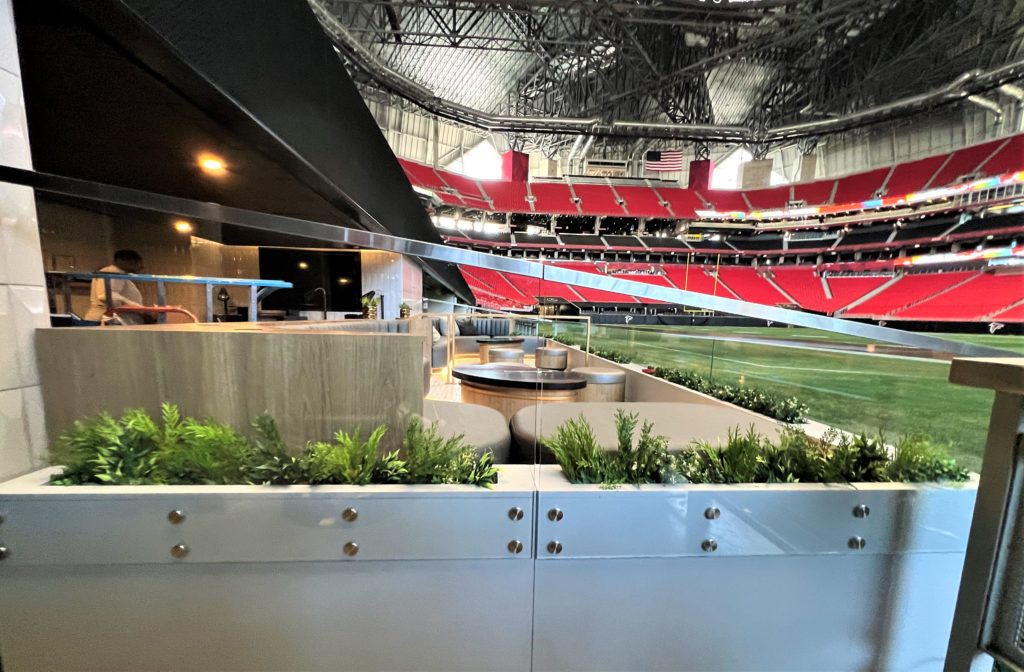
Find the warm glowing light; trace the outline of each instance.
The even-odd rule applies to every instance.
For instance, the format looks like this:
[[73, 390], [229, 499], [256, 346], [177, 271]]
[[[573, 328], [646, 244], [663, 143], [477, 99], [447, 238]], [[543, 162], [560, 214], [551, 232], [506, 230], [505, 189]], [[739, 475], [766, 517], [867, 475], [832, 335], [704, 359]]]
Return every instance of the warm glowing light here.
[[223, 176], [227, 171], [227, 167], [224, 159], [216, 155], [208, 153], [200, 154], [197, 160], [198, 165], [203, 172], [209, 175], [216, 176]]
[[184, 234], [190, 234], [193, 230], [193, 225], [189, 222], [185, 220], [178, 220], [173, 223], [174, 229], [178, 232]]
[[338, 278], [338, 284], [341, 285], [348, 285], [351, 281], [351, 279], [346, 277], [342, 277]]
[[306, 270], [310, 267], [308, 263], [304, 261], [300, 261], [298, 264], [298, 268], [302, 270]]

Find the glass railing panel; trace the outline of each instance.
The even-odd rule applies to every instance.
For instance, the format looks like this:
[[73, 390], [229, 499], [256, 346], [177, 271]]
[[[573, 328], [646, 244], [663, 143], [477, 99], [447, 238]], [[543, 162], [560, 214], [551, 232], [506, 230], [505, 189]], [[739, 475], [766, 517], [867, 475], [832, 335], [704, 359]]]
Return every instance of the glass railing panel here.
[[[920, 432], [950, 445], [966, 467], [978, 468], [990, 395], [946, 384], [951, 353], [940, 341], [934, 348], [865, 336], [845, 322], [834, 331], [787, 325], [785, 321], [820, 324], [797, 312], [764, 317], [731, 315], [715, 308], [716, 296], [692, 296], [692, 303], [676, 304], [649, 291], [661, 278], [594, 274], [567, 279], [564, 262], [534, 260], [525, 266], [515, 260], [461, 250], [440, 245], [421, 254], [424, 244], [396, 239], [381, 242], [381, 251], [337, 235], [342, 228], [303, 222], [303, 232], [316, 231], [321, 238], [294, 235], [286, 249], [269, 236], [265, 221], [252, 224], [244, 246], [222, 238], [223, 222], [184, 219], [153, 200], [148, 208], [38, 193], [44, 264], [55, 275], [99, 269], [115, 251], [106, 241], [117, 239], [117, 247], [136, 247], [144, 252], [146, 273], [235, 279], [287, 279], [297, 285], [260, 298], [256, 311], [250, 309], [251, 290], [228, 282], [167, 286], [162, 302], [182, 305], [187, 313], [158, 315], [155, 321], [247, 321], [252, 311], [260, 320], [280, 320], [271, 328], [355, 331], [371, 317], [375, 297], [377, 321], [390, 322], [408, 308], [422, 337], [423, 395], [427, 400], [478, 403], [461, 397], [463, 381], [455, 373], [460, 366], [510, 365], [537, 371], [537, 348], [562, 343], [569, 351], [564, 373], [583, 367], [616, 367], [627, 372], [627, 383], [612, 403], [690, 403], [699, 398], [677, 388], [706, 385], [760, 391], [780, 400], [796, 399], [811, 421], [849, 431], [881, 432], [887, 437]], [[544, 459], [544, 438], [553, 435], [565, 420], [544, 422], [547, 411], [539, 411], [528, 439], [510, 439], [506, 460], [535, 464]], [[406, 281], [426, 259], [453, 264], [472, 293], [459, 298], [419, 273], [419, 284]], [[51, 287], [51, 310], [56, 313], [87, 310], [89, 281], [70, 277], [75, 283]], [[396, 262], [375, 273], [366, 260], [358, 275], [317, 259], [327, 254], [356, 255], [358, 244], [366, 246], [365, 259], [385, 258]], [[589, 402], [595, 389], [567, 396], [540, 377], [529, 400], [534, 406]], [[948, 335], [950, 341], [1022, 352], [1021, 338], [997, 334]], [[260, 257], [264, 249], [310, 255], [310, 259], [293, 258], [287, 272]], [[110, 229], [119, 235], [95, 236], [96, 245], [68, 246], [80, 232]], [[145, 305], [161, 302], [159, 289], [140, 280]], [[491, 360], [491, 350], [520, 349], [521, 355]], [[320, 273], [318, 283], [306, 283], [298, 272]], [[522, 406], [499, 410], [507, 424]], [[521, 342], [497, 343], [499, 338], [523, 338]], [[669, 377], [677, 387], [657, 387]], [[498, 399], [481, 404], [499, 409]], [[332, 292], [317, 291], [332, 283]]]

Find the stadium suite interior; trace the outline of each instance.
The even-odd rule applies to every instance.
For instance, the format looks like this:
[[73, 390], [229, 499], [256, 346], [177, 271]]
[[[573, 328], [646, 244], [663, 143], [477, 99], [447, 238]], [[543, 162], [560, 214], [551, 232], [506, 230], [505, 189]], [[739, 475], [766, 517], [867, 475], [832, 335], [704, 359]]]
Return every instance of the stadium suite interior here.
[[[317, 669], [383, 670], [936, 669], [1015, 661], [1011, 653], [972, 638], [969, 535], [979, 479], [1024, 392], [1024, 67], [1024, 4], [1004, 0], [986, 12], [969, 2], [774, 2], [595, 3], [293, 0], [253, 11], [244, 1], [156, 3], [140, 0], [0, 0], [0, 605], [0, 670]], [[650, 593], [657, 584], [717, 601], [714, 613]], [[878, 41], [894, 73], [883, 76], [866, 59]], [[658, 623], [666, 613], [690, 634], [681, 640]], [[956, 64], [935, 48], [962, 43]], [[759, 602], [757, 584], [779, 589]], [[883, 40], [898, 26], [906, 41]]]

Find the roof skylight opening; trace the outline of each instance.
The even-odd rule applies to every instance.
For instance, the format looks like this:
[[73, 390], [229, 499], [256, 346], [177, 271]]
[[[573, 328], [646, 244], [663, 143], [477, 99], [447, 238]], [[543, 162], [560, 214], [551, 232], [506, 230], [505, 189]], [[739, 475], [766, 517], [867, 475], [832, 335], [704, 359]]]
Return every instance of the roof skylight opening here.
[[502, 179], [502, 159], [500, 154], [489, 140], [484, 139], [450, 163], [444, 166], [445, 169], [474, 179], [491, 180]]

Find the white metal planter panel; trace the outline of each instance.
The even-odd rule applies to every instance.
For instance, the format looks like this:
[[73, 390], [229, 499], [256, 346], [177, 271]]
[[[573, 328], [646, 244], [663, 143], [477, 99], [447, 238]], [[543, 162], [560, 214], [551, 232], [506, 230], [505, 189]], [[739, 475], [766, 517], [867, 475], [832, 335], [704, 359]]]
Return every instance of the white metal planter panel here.
[[305, 487], [281, 488], [263, 486], [122, 488], [118, 486], [64, 487], [43, 485], [0, 492], [0, 540], [9, 554], [0, 569], [10, 565], [233, 562], [344, 561], [418, 559], [530, 558], [532, 550], [532, 492], [510, 476], [506, 484], [493, 490], [465, 486]]
[[461, 671], [502, 670], [528, 672], [531, 662], [531, 644], [533, 563], [489, 560], [337, 562], [87, 566], [18, 566], [0, 570], [0, 624], [4, 669], [9, 672], [206, 670], [222, 672], [277, 671]]
[[533, 672], [660, 671], [736, 672], [741, 671], [819, 672], [824, 671], [941, 671], [963, 559], [963, 553], [926, 553], [894, 555], [728, 556], [620, 559], [574, 559], [536, 563]]
[[958, 487], [914, 486], [887, 484], [865, 487], [845, 485], [796, 484], [746, 485], [624, 486], [613, 489], [568, 484], [557, 467], [543, 466], [538, 497], [537, 555], [541, 559], [604, 557], [657, 557], [715, 555], [735, 556], [964, 551], [976, 489], [973, 484]]

